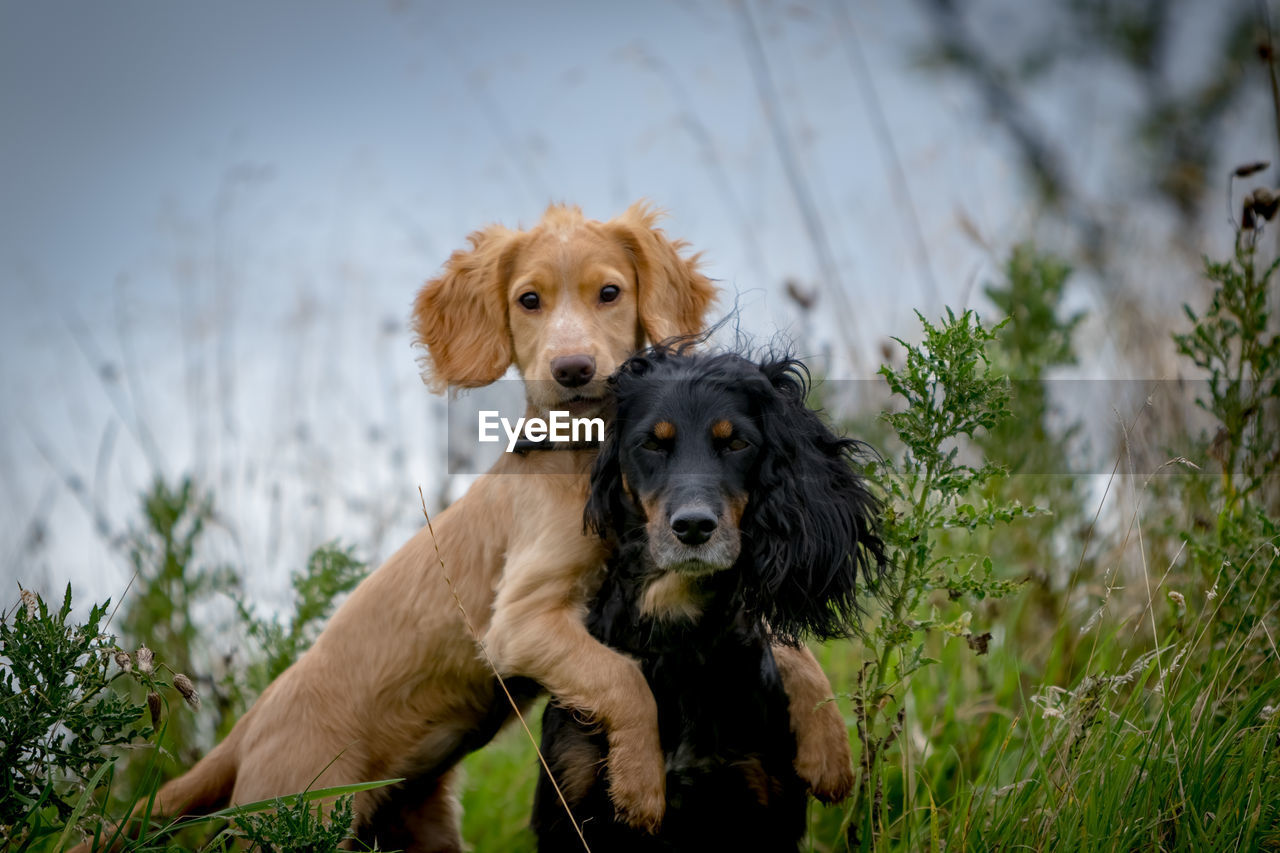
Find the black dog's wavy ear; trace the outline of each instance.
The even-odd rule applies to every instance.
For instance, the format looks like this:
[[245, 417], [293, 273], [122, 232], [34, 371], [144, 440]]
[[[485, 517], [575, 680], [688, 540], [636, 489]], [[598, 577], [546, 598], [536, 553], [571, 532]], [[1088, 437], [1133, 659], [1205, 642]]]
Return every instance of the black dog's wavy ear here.
[[584, 511], [584, 532], [606, 538], [613, 533], [616, 523], [624, 517], [622, 476], [621, 472], [617, 436], [614, 424], [609, 424], [599, 454], [592, 469], [588, 499]]
[[758, 499], [749, 503], [743, 517], [744, 546], [751, 550], [751, 570], [757, 574], [743, 588], [758, 600], [751, 602], [781, 640], [796, 641], [804, 634], [826, 639], [850, 635], [861, 612], [856, 598], [860, 580], [871, 588], [885, 569], [885, 552], [878, 528], [881, 503], [851, 466], [864, 449], [859, 442], [835, 435], [805, 403], [808, 385], [806, 368], [796, 360], [780, 359], [760, 366], [772, 392], [760, 418], [767, 437], [758, 466]]
[[[607, 427], [600, 451], [592, 469], [588, 499], [584, 512], [584, 532], [606, 538], [616, 532], [626, 517], [625, 501], [629, 499], [622, 474], [619, 447], [619, 431], [622, 409], [632, 394], [635, 381], [672, 356], [676, 351], [665, 345], [655, 345], [625, 360], [608, 382], [608, 386], [614, 397], [616, 415]], [[681, 339], [675, 339], [675, 345], [682, 346]]]

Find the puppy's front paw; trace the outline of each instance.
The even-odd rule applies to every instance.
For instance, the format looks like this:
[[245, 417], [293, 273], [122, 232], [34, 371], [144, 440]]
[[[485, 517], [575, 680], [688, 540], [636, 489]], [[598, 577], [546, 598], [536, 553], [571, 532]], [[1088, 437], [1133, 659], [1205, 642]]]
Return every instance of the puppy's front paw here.
[[608, 762], [610, 782], [610, 795], [620, 820], [634, 827], [653, 833], [659, 830], [665, 810], [665, 771], [663, 755], [660, 749], [634, 749], [612, 745]]
[[822, 802], [830, 804], [840, 802], [848, 798], [852, 791], [854, 779], [851, 757], [847, 747], [842, 758], [835, 756], [797, 756], [795, 763], [796, 772], [808, 785], [813, 795]]
[[833, 702], [818, 708], [810, 719], [811, 725], [797, 731], [797, 754], [794, 764], [797, 775], [806, 782], [815, 797], [825, 803], [838, 803], [850, 796], [854, 783], [854, 773], [848, 731]]

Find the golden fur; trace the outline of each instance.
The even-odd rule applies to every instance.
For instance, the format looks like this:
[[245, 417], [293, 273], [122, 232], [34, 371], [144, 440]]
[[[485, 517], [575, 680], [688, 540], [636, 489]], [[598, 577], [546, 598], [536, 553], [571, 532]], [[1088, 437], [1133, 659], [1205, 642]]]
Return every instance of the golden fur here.
[[[305, 789], [397, 777], [407, 782], [356, 796], [357, 827], [364, 838], [416, 851], [461, 850], [451, 765], [505, 718], [505, 703], [442, 578], [440, 559], [463, 606], [504, 676], [526, 675], [602, 724], [609, 733], [612, 795], [630, 823], [654, 826], [664, 809], [664, 776], [654, 700], [636, 663], [592, 639], [583, 625], [584, 603], [595, 588], [606, 556], [603, 542], [581, 532], [592, 450], [504, 455], [465, 495], [433, 520], [434, 540], [425, 526], [353, 592], [309, 651], [272, 683], [226, 738], [186, 774], [161, 788], [153, 815], [168, 816], [289, 794]], [[480, 386], [498, 379], [513, 363], [525, 379], [530, 411], [541, 412], [570, 398], [581, 415], [597, 409], [605, 378], [642, 343], [699, 331], [715, 290], [690, 257], [655, 227], [656, 214], [638, 203], [610, 222], [587, 221], [576, 207], [551, 206], [538, 226], [522, 231], [493, 226], [470, 235], [471, 248], [453, 253], [441, 276], [427, 283], [414, 303], [413, 326], [426, 351], [425, 375], [432, 388]], [[852, 781], [846, 729], [837, 715], [814, 710], [832, 691], [809, 652], [791, 649], [778, 656], [786, 681], [801, 685], [791, 702], [801, 751], [797, 766], [821, 797], [842, 797]], [[572, 392], [550, 379], [552, 358], [581, 353], [595, 358], [595, 377]], [[538, 311], [528, 311], [518, 299], [532, 290], [542, 299]], [[615, 300], [600, 299], [605, 284], [621, 289]]]

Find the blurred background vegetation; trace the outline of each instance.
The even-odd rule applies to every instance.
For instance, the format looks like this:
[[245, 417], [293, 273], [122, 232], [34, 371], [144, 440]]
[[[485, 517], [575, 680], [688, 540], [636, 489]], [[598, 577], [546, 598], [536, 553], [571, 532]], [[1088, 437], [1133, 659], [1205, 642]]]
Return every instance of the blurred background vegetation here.
[[[885, 456], [869, 473], [894, 500], [887, 529], [902, 575], [872, 606], [863, 638], [818, 649], [849, 727], [862, 776], [851, 802], [812, 809], [807, 849], [1280, 849], [1280, 670], [1275, 639], [1280, 632], [1280, 427], [1274, 163], [1280, 155], [1280, 100], [1269, 2], [1164, 0], [1034, 3], [920, 0], [893, 14], [910, 20], [903, 64], [940, 102], [903, 103], [881, 97], [871, 30], [855, 5], [730, 2], [705, 13], [739, 51], [765, 154], [807, 258], [792, 272], [770, 253], [766, 289], [830, 381], [818, 390], [828, 411]], [[368, 472], [356, 487], [327, 455], [325, 418], [365, 399], [294, 366], [280, 381], [315, 393], [266, 443], [291, 469], [242, 465], [260, 410], [216, 414], [241, 365], [235, 327], [208, 321], [203, 378], [186, 383], [192, 466], [184, 466], [172, 425], [144, 403], [162, 361], [128, 357], [135, 330], [118, 307], [119, 357], [97, 347], [95, 318], [67, 320], [109, 414], [88, 456], [70, 452], [34, 423], [6, 414], [7, 470], [17, 455], [43, 466], [45, 485], [17, 504], [2, 573], [50, 601], [13, 597], [4, 622], [4, 832], [13, 848], [53, 849], [98, 806], [84, 795], [110, 782], [107, 811], [116, 814], [150, 777], [173, 775], [210, 747], [277, 673], [307, 647], [334, 604], [421, 519], [415, 487], [425, 476], [433, 512], [467, 483], [441, 474], [440, 404], [401, 402], [427, 392], [397, 384], [413, 367], [398, 320], [365, 329], [384, 411], [344, 453]], [[805, 77], [796, 32], [820, 31], [846, 74], [891, 203], [881, 211], [904, 235], [889, 256], [866, 259], [889, 286], [855, 285], [846, 244], [874, 256], [830, 199], [854, 188], [829, 186], [812, 133], [821, 111], [788, 86]], [[918, 180], [906, 116], [943, 104], [965, 115], [1014, 176], [1013, 216], [984, 218], [982, 202]], [[464, 833], [477, 850], [531, 849], [527, 818], [537, 764], [524, 733], [512, 730], [467, 762]], [[638, 47], [632, 56], [682, 105], [662, 132], [692, 139], [716, 209], [742, 211], [734, 239], [762, 221], [748, 184], [698, 111], [692, 83]], [[577, 181], [546, 167], [492, 85], [470, 78], [506, 135], [507, 155], [553, 194]], [[201, 238], [254, 226], [252, 204], [192, 226]], [[966, 267], [940, 248], [960, 236], [984, 260]], [[29, 689], [74, 669], [76, 695]], [[433, 234], [424, 279], [453, 247]], [[198, 711], [184, 706], [175, 677], [185, 675], [200, 698]], [[293, 341], [326, 337], [315, 323], [299, 326]], [[155, 673], [140, 673], [138, 649], [154, 651]], [[123, 482], [137, 484], [137, 501], [114, 500]], [[756, 329], [762, 310], [747, 300], [744, 325]], [[70, 578], [78, 609], [57, 609]], [[130, 469], [110, 490], [108, 470]], [[55, 703], [102, 715], [65, 714]], [[109, 594], [113, 609], [88, 611]]]

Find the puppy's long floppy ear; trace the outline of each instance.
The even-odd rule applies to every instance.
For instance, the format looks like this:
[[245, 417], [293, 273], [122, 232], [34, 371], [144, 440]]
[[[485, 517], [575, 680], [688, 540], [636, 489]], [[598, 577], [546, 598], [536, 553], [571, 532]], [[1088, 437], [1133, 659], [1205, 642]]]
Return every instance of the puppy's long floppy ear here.
[[424, 379], [432, 391], [439, 392], [448, 386], [477, 387], [496, 381], [505, 373], [513, 358], [506, 309], [506, 287], [523, 234], [495, 225], [468, 235], [471, 248], [455, 251], [449, 259], [441, 276], [428, 282], [418, 293], [412, 310], [412, 324], [416, 343], [427, 348], [421, 359]]
[[702, 331], [706, 312], [717, 294], [710, 280], [698, 271], [698, 255], [685, 256], [680, 253], [688, 246], [684, 241], [668, 239], [664, 232], [655, 226], [661, 215], [643, 202], [637, 202], [618, 217], [605, 224], [605, 229], [626, 248], [633, 260], [637, 274], [639, 319], [644, 335], [650, 343], [657, 343], [672, 337], [694, 335]]
[[825, 639], [849, 635], [860, 612], [856, 597], [859, 579], [872, 586], [885, 567], [884, 545], [878, 533], [880, 503], [851, 465], [862, 446], [856, 441], [835, 435], [805, 403], [808, 385], [806, 368], [797, 361], [783, 359], [760, 365], [770, 398], [762, 413], [762, 425], [768, 438], [758, 465], [758, 499], [749, 502], [743, 518], [744, 547], [751, 550], [750, 571], [756, 573], [743, 586], [753, 605], [780, 638], [791, 642], [806, 634]]

